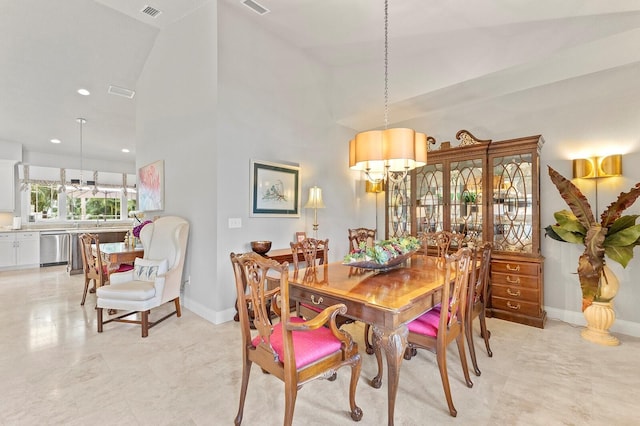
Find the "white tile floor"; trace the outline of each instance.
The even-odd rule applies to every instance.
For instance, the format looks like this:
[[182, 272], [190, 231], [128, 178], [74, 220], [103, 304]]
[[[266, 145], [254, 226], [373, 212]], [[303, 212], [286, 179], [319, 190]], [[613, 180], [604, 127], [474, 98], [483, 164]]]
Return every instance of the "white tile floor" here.
[[[151, 330], [148, 338], [141, 339], [139, 326], [115, 323], [106, 325], [104, 334], [96, 333], [95, 296], [89, 294], [86, 306], [81, 308], [82, 276], [69, 277], [62, 266], [0, 273], [0, 425], [232, 425], [237, 409], [241, 361], [238, 323], [231, 322], [215, 326], [185, 309], [181, 318], [172, 317]], [[639, 425], [638, 393], [640, 388], [640, 339], [617, 334], [623, 345], [616, 347], [603, 347], [581, 340], [579, 328], [551, 319], [543, 330], [490, 318], [492, 358], [487, 357], [480, 338], [476, 336], [481, 377], [471, 376], [475, 386], [470, 390], [464, 385], [455, 346], [447, 353], [453, 399], [458, 411], [457, 419], [449, 416], [434, 356], [423, 351], [402, 366], [395, 421], [395, 425], [453, 424], [472, 425]], [[295, 425], [354, 425], [348, 415], [348, 373], [339, 371], [337, 382], [315, 381], [299, 391], [294, 418]], [[283, 417], [283, 384], [253, 367], [243, 425], [281, 425]], [[386, 385], [377, 390], [367, 384], [376, 372], [375, 358], [363, 353], [363, 368], [356, 399], [364, 413], [361, 425], [386, 425]], [[362, 325], [347, 325], [352, 335], [361, 342]]]

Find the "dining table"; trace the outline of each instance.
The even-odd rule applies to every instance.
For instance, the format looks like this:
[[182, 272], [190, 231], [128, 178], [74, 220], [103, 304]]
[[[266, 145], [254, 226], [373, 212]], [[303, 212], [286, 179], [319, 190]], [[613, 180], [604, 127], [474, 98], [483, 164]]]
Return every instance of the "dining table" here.
[[[107, 270], [109, 274], [118, 270], [121, 264], [134, 262], [136, 258], [144, 256], [144, 249], [142, 245], [132, 246], [123, 242], [112, 242], [110, 243], [100, 243], [99, 247], [101, 256], [103, 263], [107, 266]], [[95, 245], [92, 245], [92, 252], [95, 256], [97, 252]]]
[[[388, 383], [388, 425], [394, 425], [394, 410], [398, 388], [400, 368], [407, 344], [408, 330], [407, 323], [416, 318], [439, 302], [444, 281], [445, 273], [437, 257], [419, 253], [414, 255], [398, 266], [389, 270], [359, 268], [340, 263], [326, 263], [315, 268], [301, 269], [298, 274], [289, 273], [289, 295], [291, 300], [314, 305], [322, 309], [341, 302], [347, 306], [346, 317], [370, 324], [373, 330], [374, 344], [381, 348], [386, 358]], [[382, 376], [375, 376], [370, 383], [375, 389], [382, 385]]]

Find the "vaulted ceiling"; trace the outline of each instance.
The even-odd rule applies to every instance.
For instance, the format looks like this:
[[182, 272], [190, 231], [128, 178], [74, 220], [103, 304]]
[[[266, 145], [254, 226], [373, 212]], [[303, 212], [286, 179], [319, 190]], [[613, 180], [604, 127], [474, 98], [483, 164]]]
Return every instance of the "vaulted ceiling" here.
[[[467, 103], [490, 99], [563, 81], [571, 82], [573, 93], [589, 93], [592, 98], [604, 98], [639, 84], [619, 76], [640, 75], [640, 3], [636, 0], [432, 0], [389, 0], [389, 82], [390, 122], [397, 122]], [[18, 142], [31, 151], [64, 155], [77, 155], [79, 143], [77, 116], [88, 119], [83, 131], [85, 156], [130, 162], [135, 154], [135, 97], [131, 99], [106, 93], [110, 85], [135, 91], [137, 80], [159, 31], [205, 4], [207, 0], [19, 0], [0, 0], [0, 141]], [[383, 117], [384, 71], [384, 0], [255, 0], [270, 12], [260, 15], [244, 5], [242, 0], [219, 0], [270, 32], [307, 53], [332, 72], [335, 88], [334, 113], [340, 124], [359, 130], [381, 126]], [[162, 12], [154, 18], [140, 12], [148, 5]], [[91, 96], [81, 96], [76, 92], [80, 88], [91, 90]], [[51, 138], [59, 138], [63, 143], [51, 144]], [[131, 150], [130, 154], [121, 153], [122, 147]]]

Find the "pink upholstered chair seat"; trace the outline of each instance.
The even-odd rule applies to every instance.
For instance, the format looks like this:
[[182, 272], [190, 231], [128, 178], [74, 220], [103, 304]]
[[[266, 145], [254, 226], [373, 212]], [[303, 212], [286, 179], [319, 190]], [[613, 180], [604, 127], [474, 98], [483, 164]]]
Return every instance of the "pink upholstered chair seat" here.
[[[314, 330], [301, 332], [299, 331], [293, 331], [293, 340], [296, 363], [296, 368], [299, 369], [325, 357], [341, 349], [341, 342], [334, 336], [329, 328], [325, 327], [321, 327]], [[282, 361], [284, 358], [284, 349], [282, 339], [282, 332], [281, 323], [275, 325], [273, 333], [270, 337], [272, 346]], [[260, 343], [261, 339], [259, 335], [252, 340], [253, 347], [257, 347]], [[298, 317], [291, 317], [289, 322], [296, 323], [301, 323], [305, 321]]]
[[439, 304], [419, 317], [409, 323], [408, 322], [408, 331], [428, 336], [436, 337], [438, 333], [439, 324], [441, 312], [441, 305]]

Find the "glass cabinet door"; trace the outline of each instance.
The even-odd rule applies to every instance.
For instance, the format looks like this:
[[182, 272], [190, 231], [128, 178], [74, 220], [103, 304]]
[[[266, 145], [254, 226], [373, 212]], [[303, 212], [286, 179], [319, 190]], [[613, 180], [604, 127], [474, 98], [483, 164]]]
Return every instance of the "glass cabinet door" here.
[[531, 253], [534, 229], [533, 222], [533, 189], [532, 167], [533, 155], [529, 153], [495, 157], [493, 159], [492, 217], [494, 250]]
[[449, 230], [456, 233], [463, 233], [465, 236], [465, 241], [479, 242], [483, 241], [483, 219], [482, 208], [483, 186], [483, 174], [484, 158], [478, 158], [469, 160], [451, 161], [449, 165], [450, 186], [449, 191], [450, 202], [449, 217]]
[[443, 164], [439, 163], [425, 166], [416, 170], [416, 234], [423, 232], [434, 232], [444, 230], [444, 210], [445, 208], [443, 196], [445, 192], [444, 183]]
[[410, 183], [410, 176], [407, 176], [403, 179], [388, 178], [386, 191], [387, 195], [387, 211], [388, 225], [387, 234], [388, 238], [401, 237], [411, 235], [411, 215], [410, 208], [411, 204]]

